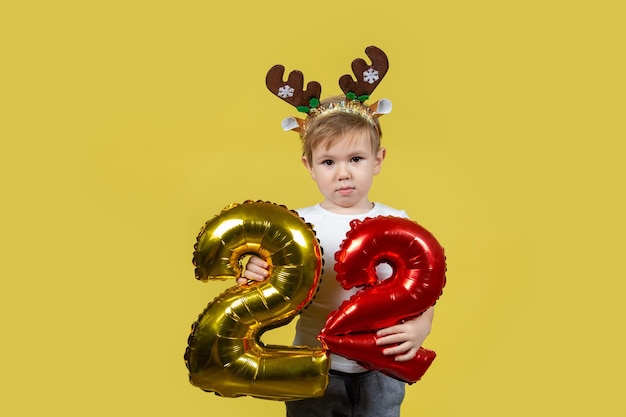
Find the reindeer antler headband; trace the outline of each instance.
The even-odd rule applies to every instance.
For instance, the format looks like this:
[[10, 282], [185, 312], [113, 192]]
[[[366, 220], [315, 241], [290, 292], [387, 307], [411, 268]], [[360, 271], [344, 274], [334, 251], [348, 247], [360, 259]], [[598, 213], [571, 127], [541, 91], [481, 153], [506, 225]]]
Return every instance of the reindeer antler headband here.
[[341, 111], [356, 114], [364, 118], [378, 130], [374, 119], [391, 112], [391, 101], [382, 99], [368, 106], [364, 104], [378, 85], [385, 75], [389, 67], [387, 56], [382, 50], [374, 46], [370, 46], [365, 49], [366, 54], [371, 60], [371, 65], [359, 57], [352, 62], [352, 69], [356, 78], [356, 82], [349, 73], [339, 77], [339, 85], [347, 100], [336, 103], [320, 104], [321, 88], [320, 82], [310, 81], [304, 90], [304, 78], [302, 72], [295, 70], [290, 73], [286, 82], [283, 79], [285, 68], [281, 65], [275, 65], [268, 72], [266, 78], [266, 85], [272, 93], [293, 106], [299, 111], [307, 114], [306, 119], [291, 117], [284, 119], [282, 123], [284, 130], [293, 130], [299, 133], [302, 139], [305, 135], [307, 123], [311, 120], [334, 112]]

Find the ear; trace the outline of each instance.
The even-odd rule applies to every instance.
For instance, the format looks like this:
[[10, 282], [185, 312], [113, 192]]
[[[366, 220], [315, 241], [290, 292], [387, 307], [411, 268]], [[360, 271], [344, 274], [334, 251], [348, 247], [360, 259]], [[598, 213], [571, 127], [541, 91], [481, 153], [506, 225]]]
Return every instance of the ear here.
[[315, 175], [313, 171], [312, 167], [307, 158], [303, 155], [301, 160], [306, 169], [308, 170], [313, 180], [315, 180]]
[[386, 148], [382, 147], [376, 152], [373, 170], [373, 174], [375, 175], [379, 174], [382, 168], [382, 164], [386, 156]]

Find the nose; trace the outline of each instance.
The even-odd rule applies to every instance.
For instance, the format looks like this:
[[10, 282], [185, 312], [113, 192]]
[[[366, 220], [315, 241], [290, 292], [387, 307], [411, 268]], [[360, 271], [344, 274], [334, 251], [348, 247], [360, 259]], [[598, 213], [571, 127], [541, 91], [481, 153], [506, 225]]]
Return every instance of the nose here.
[[338, 169], [337, 173], [339, 181], [340, 180], [345, 180], [350, 179], [350, 173], [349, 168], [347, 164], [338, 164]]

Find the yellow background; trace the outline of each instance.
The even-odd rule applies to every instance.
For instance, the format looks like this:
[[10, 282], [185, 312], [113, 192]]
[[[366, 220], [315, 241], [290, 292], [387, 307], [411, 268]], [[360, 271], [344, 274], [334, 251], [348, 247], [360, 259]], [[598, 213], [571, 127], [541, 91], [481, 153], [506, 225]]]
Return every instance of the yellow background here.
[[[129, 416], [283, 415], [282, 403], [247, 398], [225, 399], [189, 385], [183, 357], [190, 324], [224, 285], [195, 281], [190, 257], [198, 228], [227, 204], [258, 198], [295, 208], [318, 202], [317, 190], [300, 163], [297, 135], [280, 131], [280, 120], [295, 111], [265, 90], [264, 74], [275, 63], [303, 71], [307, 80], [321, 81], [325, 95], [338, 93], [337, 80], [370, 43], [381, 47], [390, 57], [390, 71], [372, 98], [392, 98], [395, 112], [383, 118], [388, 158], [370, 197], [405, 210], [438, 237], [449, 255], [448, 286], [438, 305], [433, 333], [425, 344], [439, 355], [422, 381], [408, 388], [404, 416], [626, 416], [624, 397], [624, 242], [625, 116], [624, 9], [621, 1], [523, 1], [358, 2], [74, 1], [9, 1], [0, 6], [1, 265], [0, 415]], [[286, 328], [269, 335], [289, 345], [292, 329]]]

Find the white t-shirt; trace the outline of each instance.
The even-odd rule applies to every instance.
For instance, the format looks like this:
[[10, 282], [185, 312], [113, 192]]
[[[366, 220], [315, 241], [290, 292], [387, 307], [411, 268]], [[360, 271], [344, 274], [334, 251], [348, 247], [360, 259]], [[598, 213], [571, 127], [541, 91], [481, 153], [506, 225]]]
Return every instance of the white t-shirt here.
[[[369, 212], [356, 215], [351, 214], [347, 215], [334, 213], [322, 208], [319, 204], [297, 210], [298, 214], [307, 222], [312, 224], [323, 250], [324, 268], [319, 290], [312, 302], [301, 314], [296, 326], [295, 346], [320, 346], [321, 344], [317, 338], [329, 315], [360, 289], [356, 288], [348, 290], [343, 289], [337, 280], [334, 268], [335, 261], [334, 256], [350, 228], [350, 222], [355, 219], [364, 219], [368, 217], [391, 216], [409, 218], [404, 210], [397, 210], [379, 203], [374, 203], [374, 207]], [[335, 354], [331, 354], [331, 368], [338, 371], [350, 373], [362, 372], [366, 370], [356, 362]], [[379, 278], [383, 279], [391, 276], [391, 266], [382, 263], [377, 268]]]

